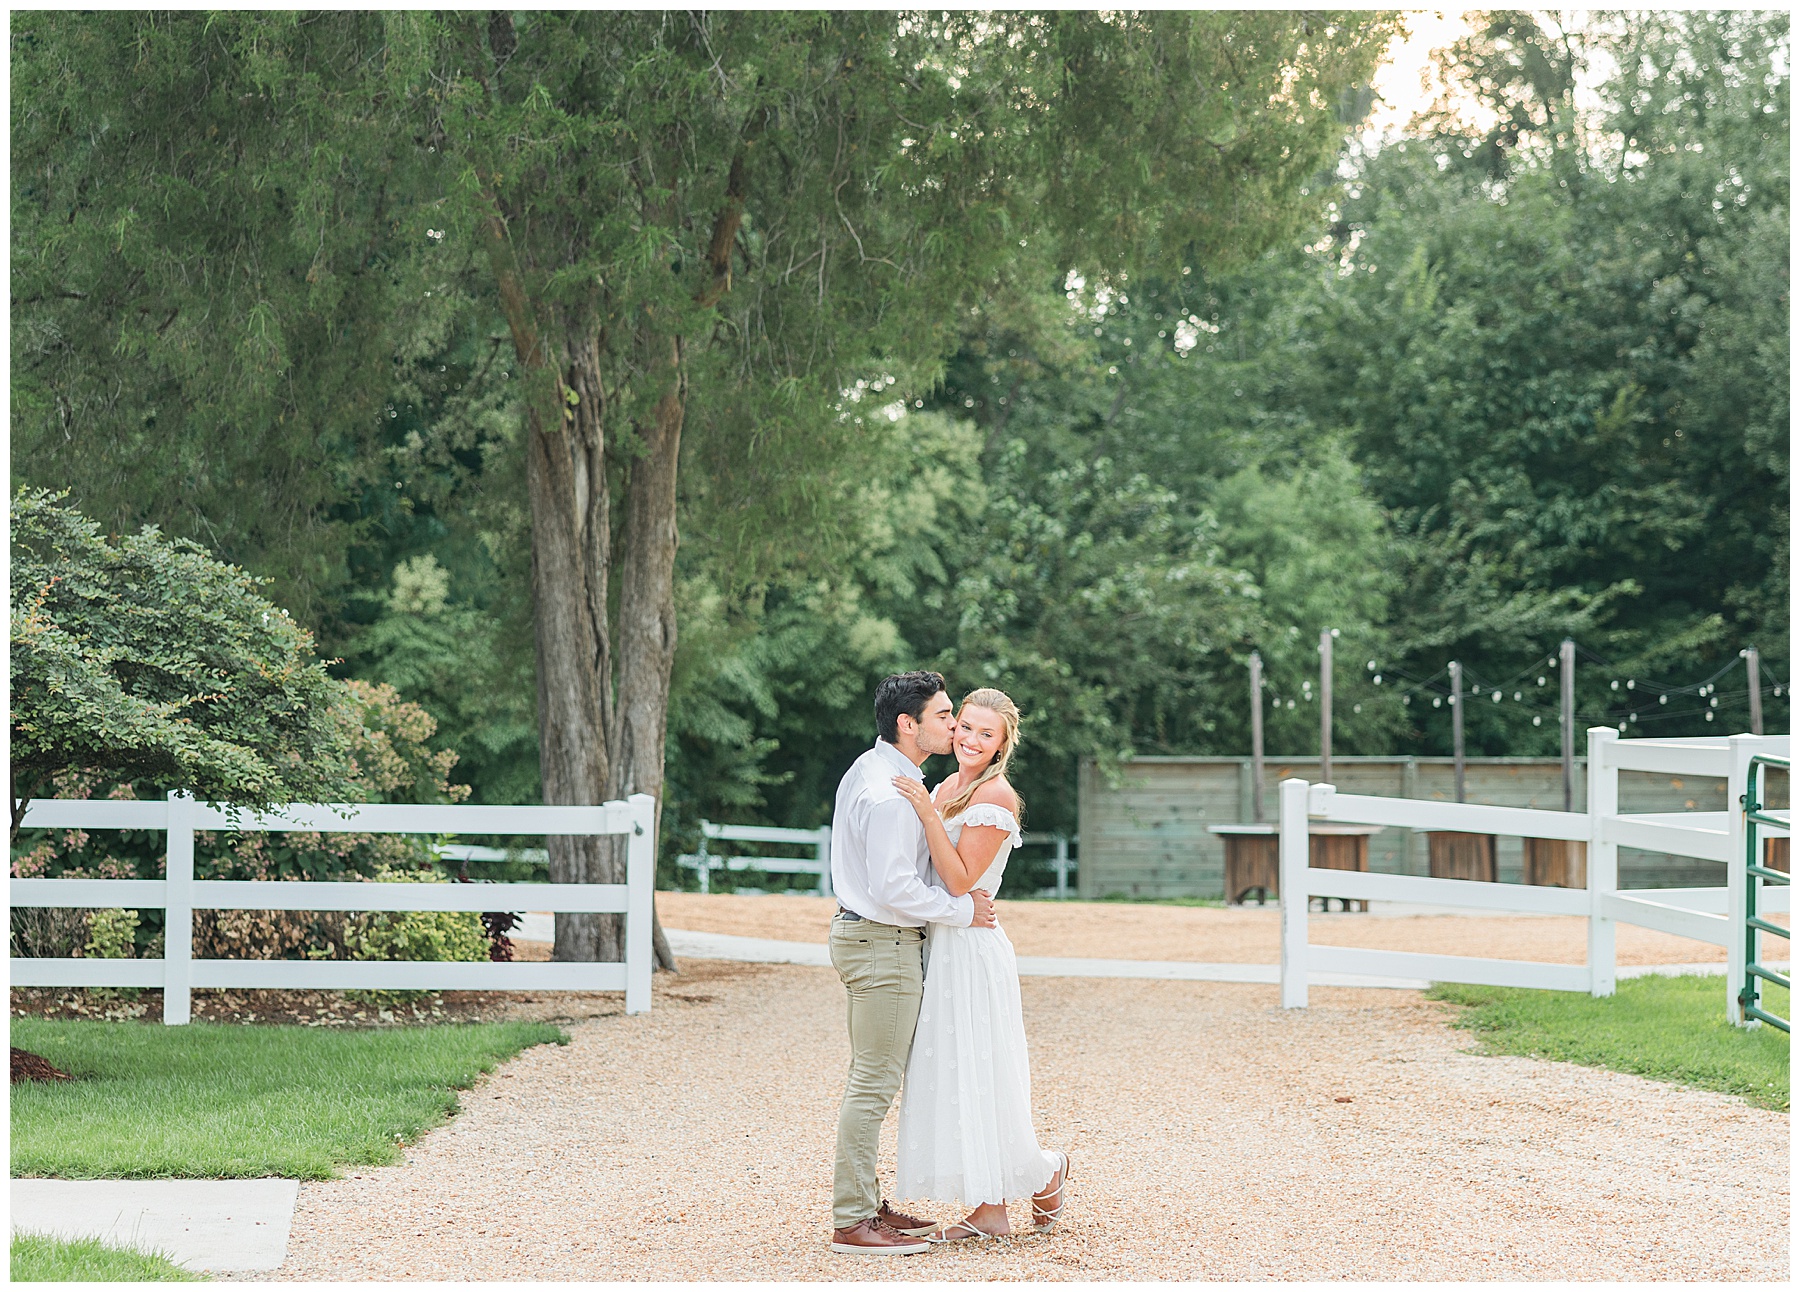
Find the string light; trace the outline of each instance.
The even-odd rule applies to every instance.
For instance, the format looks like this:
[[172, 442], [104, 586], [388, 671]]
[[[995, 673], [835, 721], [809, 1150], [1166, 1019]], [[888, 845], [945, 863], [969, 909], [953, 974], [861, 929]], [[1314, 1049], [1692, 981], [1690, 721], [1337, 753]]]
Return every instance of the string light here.
[[[1647, 682], [1658, 708], [1650, 717], [1656, 722], [1700, 717], [1713, 723], [1725, 700], [1742, 703], [1749, 691], [1720, 692], [1719, 679], [1733, 667], [1743, 667], [1736, 658], [1700, 682], [1672, 687]], [[1465, 696], [1477, 696], [1485, 692], [1493, 704], [1503, 704], [1511, 688], [1511, 701], [1524, 706], [1534, 728], [1544, 726], [1545, 717], [1560, 718], [1560, 707], [1552, 696], [1544, 697], [1551, 703], [1526, 699], [1523, 687], [1533, 675], [1539, 688], [1548, 686], [1548, 675], [1530, 671], [1535, 668], [1557, 669], [1559, 656], [1549, 655], [1534, 660], [1528, 668], [1508, 681], [1485, 681], [1465, 668]], [[1367, 659], [1364, 665], [1373, 685], [1397, 688], [1402, 706], [1410, 707], [1415, 697], [1430, 695], [1433, 709], [1455, 708], [1459, 701], [1444, 682], [1446, 669], [1423, 679], [1398, 668], [1384, 668], [1379, 659]], [[1597, 712], [1576, 712], [1572, 718], [1581, 725], [1614, 724], [1623, 732], [1645, 721], [1645, 714], [1635, 709], [1622, 714], [1607, 714], [1605, 705]], [[1301, 705], [1309, 706], [1320, 698], [1310, 679], [1302, 679], [1300, 695], [1284, 701], [1271, 695], [1272, 707], [1292, 711]], [[1608, 678], [1608, 692], [1628, 691], [1636, 702], [1637, 678]], [[1702, 708], [1670, 708], [1670, 698], [1686, 696], [1708, 701]], [[1605, 668], [1609, 662], [1578, 645], [1576, 649], [1591, 662]], [[1785, 692], [1782, 683], [1764, 685], [1764, 694], [1779, 697]], [[1352, 712], [1362, 714], [1362, 703], [1353, 703]]]

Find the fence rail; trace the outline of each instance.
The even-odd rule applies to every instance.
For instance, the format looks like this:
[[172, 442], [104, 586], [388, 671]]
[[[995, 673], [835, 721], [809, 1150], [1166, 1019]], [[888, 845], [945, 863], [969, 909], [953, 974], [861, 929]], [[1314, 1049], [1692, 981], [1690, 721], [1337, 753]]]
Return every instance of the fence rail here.
[[[1755, 825], [1767, 836], [1786, 837], [1790, 817], [1760, 810], [1749, 778], [1753, 767], [1786, 765], [1787, 738], [1744, 736], [1663, 741], [1619, 741], [1616, 729], [1598, 728], [1589, 731], [1588, 811], [1573, 813], [1339, 794], [1333, 786], [1291, 778], [1280, 783], [1279, 867], [1282, 898], [1282, 1004], [1305, 1006], [1309, 975], [1320, 971], [1611, 994], [1616, 990], [1615, 927], [1621, 921], [1729, 949], [1728, 1014], [1734, 1024], [1757, 1019], [1783, 1025], [1755, 1006], [1757, 981], [1787, 982], [1756, 959], [1756, 933], [1787, 933], [1757, 914], [1790, 909], [1786, 887], [1763, 891], [1761, 881], [1786, 884], [1786, 877], [1759, 866]], [[1311, 945], [1307, 937], [1310, 896], [1382, 900], [1523, 913], [1582, 916], [1589, 922], [1586, 963], [1571, 965]], [[1587, 890], [1321, 869], [1309, 865], [1308, 828], [1313, 820], [1587, 842]], [[1622, 770], [1728, 778], [1731, 802], [1744, 804], [1745, 811], [1619, 814], [1617, 777]], [[1618, 891], [1617, 850], [1620, 844], [1727, 864], [1746, 857], [1727, 868], [1728, 884], [1716, 887]]]
[[[159, 909], [166, 912], [163, 960], [12, 958], [8, 966], [14, 986], [162, 987], [165, 1024], [189, 1022], [193, 988], [261, 988], [487, 990], [623, 990], [627, 1014], [650, 1009], [656, 802], [649, 794], [593, 806], [389, 805], [288, 805], [269, 813], [239, 812], [173, 795], [165, 802], [94, 800], [32, 800], [20, 828], [148, 829], [168, 832], [165, 880], [11, 879], [8, 892], [12, 906]], [[617, 963], [399, 962], [195, 959], [191, 951], [195, 909], [229, 909], [483, 912], [498, 909], [625, 914], [625, 959]], [[211, 881], [194, 879], [194, 833], [202, 829], [230, 830], [563, 836], [629, 835], [625, 884], [386, 884], [297, 881]], [[439, 852], [479, 860], [476, 849], [452, 845]]]
[[[830, 897], [833, 893], [831, 878], [831, 826], [809, 829], [745, 825], [718, 824], [702, 819], [700, 848], [697, 853], [680, 855], [677, 860], [679, 867], [697, 870], [701, 893], [709, 893], [712, 872], [723, 869], [733, 872], [756, 871], [768, 874], [808, 874], [816, 876], [818, 895]], [[709, 843], [714, 840], [757, 843], [797, 843], [814, 848], [816, 854], [810, 858], [715, 855], [709, 851]]]

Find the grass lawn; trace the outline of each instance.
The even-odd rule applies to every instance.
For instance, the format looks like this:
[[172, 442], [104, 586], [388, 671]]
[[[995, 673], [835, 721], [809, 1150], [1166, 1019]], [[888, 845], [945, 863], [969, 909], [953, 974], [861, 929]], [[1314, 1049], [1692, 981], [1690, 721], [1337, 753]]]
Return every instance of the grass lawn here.
[[[1598, 999], [1579, 993], [1447, 984], [1433, 985], [1429, 997], [1466, 1007], [1453, 1024], [1478, 1034], [1485, 1053], [1519, 1055], [1605, 1068], [1740, 1096], [1759, 1108], [1789, 1111], [1789, 1036], [1766, 1025], [1748, 1032], [1726, 1024], [1723, 977], [1698, 975], [1667, 977], [1653, 975], [1619, 981], [1615, 997]], [[1780, 1017], [1791, 1018], [1789, 992], [1767, 984], [1762, 1007]]]
[[143, 1281], [203, 1281], [207, 1276], [187, 1270], [161, 1256], [107, 1245], [94, 1239], [65, 1240], [46, 1236], [13, 1234], [11, 1241], [10, 1274], [11, 1282], [76, 1281], [110, 1282]]
[[331, 1178], [343, 1164], [390, 1164], [400, 1160], [399, 1147], [442, 1121], [457, 1108], [457, 1091], [530, 1044], [568, 1041], [561, 1029], [542, 1023], [502, 1023], [353, 1030], [201, 1024], [173, 1027], [127, 1022], [60, 1021], [16, 1017], [11, 1020], [11, 1044], [39, 1054], [78, 1079], [70, 1082], [20, 1082], [11, 1091], [11, 1175], [71, 1178]]

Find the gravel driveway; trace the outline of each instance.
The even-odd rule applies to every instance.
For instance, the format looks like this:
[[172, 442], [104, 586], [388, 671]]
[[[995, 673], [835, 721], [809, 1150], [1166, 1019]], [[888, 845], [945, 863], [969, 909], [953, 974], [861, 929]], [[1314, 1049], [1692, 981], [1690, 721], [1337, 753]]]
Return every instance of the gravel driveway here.
[[[833, 1126], [846, 1058], [841, 987], [828, 969], [689, 961], [678, 978], [658, 978], [652, 1014], [625, 1018], [616, 997], [541, 996], [508, 1012], [569, 1020], [572, 1045], [535, 1047], [463, 1096], [464, 1112], [410, 1150], [408, 1164], [302, 1186], [286, 1265], [261, 1279], [626, 1280], [757, 1279], [1785, 1279], [1788, 1275], [1788, 1117], [1716, 1095], [1574, 1066], [1463, 1054], [1468, 1038], [1444, 1025], [1448, 1010], [1408, 991], [1315, 988], [1310, 1010], [1282, 1011], [1272, 986], [1031, 978], [1023, 983], [1041, 1142], [1074, 1153], [1069, 1217], [1057, 1232], [884, 1260], [832, 1256], [826, 1247]], [[890, 1116], [882, 1167], [894, 1161]]]

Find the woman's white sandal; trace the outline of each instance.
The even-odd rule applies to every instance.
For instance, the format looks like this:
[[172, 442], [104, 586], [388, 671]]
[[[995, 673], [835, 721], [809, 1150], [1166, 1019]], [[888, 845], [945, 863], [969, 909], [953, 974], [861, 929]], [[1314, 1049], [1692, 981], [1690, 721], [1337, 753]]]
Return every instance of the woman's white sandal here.
[[[941, 1227], [936, 1234], [926, 1236], [928, 1242], [939, 1243], [990, 1240], [1005, 1236], [988, 1232], [964, 1220]], [[967, 1231], [959, 1234], [952, 1234], [957, 1230]]]
[[[1061, 1163], [1055, 1177], [1057, 1181], [1055, 1188], [1031, 1197], [1031, 1203], [1033, 1224], [1039, 1231], [1047, 1231], [1053, 1228], [1059, 1220], [1066, 1206], [1066, 1187], [1070, 1172], [1071, 1161], [1068, 1154], [1058, 1150]], [[1057, 1200], [1054, 1208], [1046, 1206], [1042, 1200], [1053, 1197]]]

